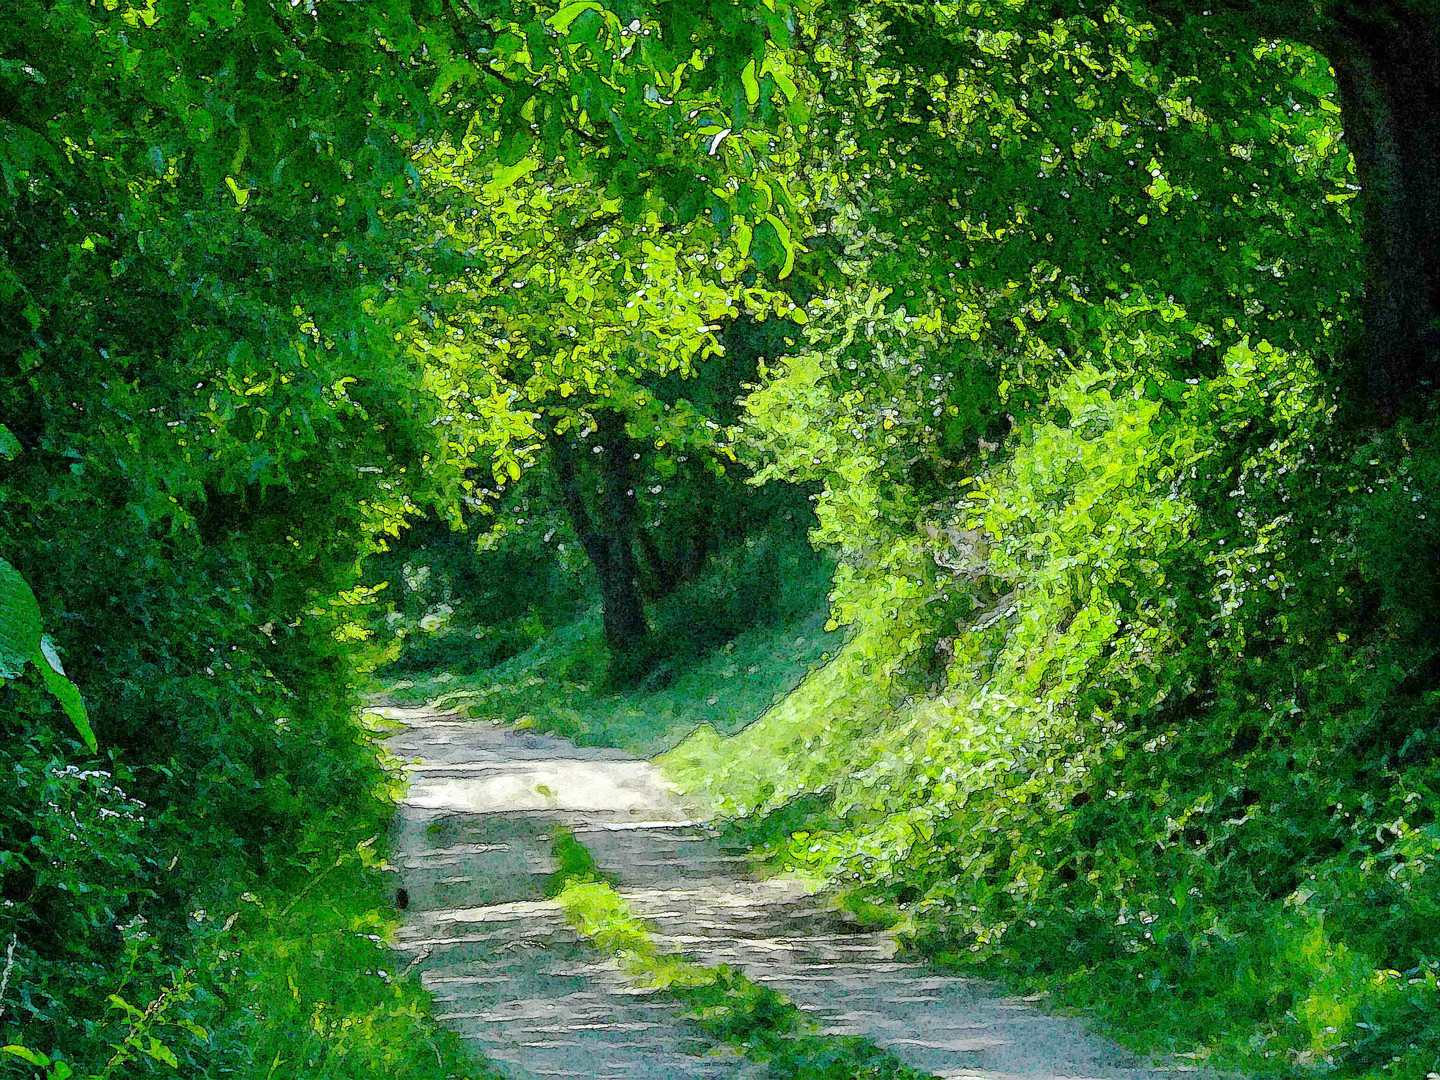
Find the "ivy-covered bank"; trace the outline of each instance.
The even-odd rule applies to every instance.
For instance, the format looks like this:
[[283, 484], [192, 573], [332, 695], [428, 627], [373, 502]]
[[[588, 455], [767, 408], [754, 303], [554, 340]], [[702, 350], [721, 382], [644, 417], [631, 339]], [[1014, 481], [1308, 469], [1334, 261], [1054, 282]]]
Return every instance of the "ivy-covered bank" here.
[[1337, 455], [1324, 399], [1291, 356], [1239, 347], [1228, 354], [1226, 374], [1185, 388], [1173, 404], [1150, 400], [1132, 384], [1083, 371], [1055, 396], [1065, 418], [1028, 424], [1007, 460], [970, 485], [952, 521], [851, 555], [836, 598], [853, 635], [838, 656], [751, 728], [728, 740], [703, 731], [662, 760], [671, 772], [749, 817], [775, 815], [767, 836], [778, 858], [825, 870], [872, 902], [900, 904], [914, 916], [919, 945], [952, 962], [1061, 991], [1068, 1000], [1101, 1008], [1143, 1043], [1214, 1055], [1227, 1063], [1278, 1069], [1333, 1064], [1346, 1075], [1425, 1075], [1437, 1055], [1435, 702], [1425, 566], [1433, 539], [1436, 462], [1404, 451], [1429, 444], [1431, 425], [1415, 421]]

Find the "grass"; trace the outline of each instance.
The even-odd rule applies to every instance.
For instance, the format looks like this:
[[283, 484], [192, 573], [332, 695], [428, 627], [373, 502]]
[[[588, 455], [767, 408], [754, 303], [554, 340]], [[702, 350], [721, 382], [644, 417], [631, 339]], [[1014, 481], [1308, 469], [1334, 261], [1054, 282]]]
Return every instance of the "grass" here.
[[246, 1063], [239, 1075], [249, 1080], [299, 1076], [323, 1080], [499, 1080], [503, 1075], [478, 1057], [433, 1018], [430, 995], [398, 965], [399, 958], [389, 947], [397, 927], [390, 882], [373, 837], [356, 842], [347, 829], [313, 836], [309, 848], [326, 856], [303, 871], [292, 871], [263, 896], [247, 895], [240, 911], [224, 917], [229, 926], [214, 961], [233, 968], [232, 1002], [246, 1020], [229, 1026], [223, 1037], [237, 1041], [235, 1056]]
[[[859, 1037], [822, 1035], [795, 1004], [776, 991], [758, 984], [732, 968], [705, 966], [655, 948], [653, 930], [635, 914], [609, 881], [599, 879], [591, 859], [579, 876], [566, 880], [556, 894], [572, 926], [597, 949], [617, 958], [625, 969], [664, 996], [684, 1005], [699, 1029], [716, 1045], [724, 1045], [765, 1066], [767, 1080], [935, 1080], [931, 1075], [910, 1067], [869, 1041]], [[557, 850], [557, 861], [574, 866], [584, 863], [571, 852]], [[570, 834], [557, 847], [582, 847]]]
[[606, 686], [607, 654], [602, 640], [600, 608], [595, 605], [511, 659], [470, 675], [445, 671], [409, 676], [384, 685], [386, 694], [401, 704], [433, 704], [479, 719], [492, 719], [562, 735], [580, 744], [620, 747], [648, 758], [705, 729], [726, 735], [742, 729], [775, 704], [841, 645], [841, 634], [825, 630], [830, 563], [812, 554], [758, 549], [748, 555], [740, 554], [650, 608], [656, 654], [639, 686], [621, 689]]

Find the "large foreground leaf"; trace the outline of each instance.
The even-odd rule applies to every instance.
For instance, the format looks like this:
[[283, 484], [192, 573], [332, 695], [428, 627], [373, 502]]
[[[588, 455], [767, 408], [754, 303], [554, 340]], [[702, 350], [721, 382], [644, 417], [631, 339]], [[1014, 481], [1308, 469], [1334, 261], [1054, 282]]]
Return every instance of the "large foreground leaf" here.
[[29, 585], [8, 561], [0, 558], [0, 679], [16, 678], [21, 674], [27, 661], [35, 663], [48, 689], [64, 709], [88, 748], [94, 753], [98, 747], [81, 694], [64, 672], [54, 648], [43, 638], [39, 605]]

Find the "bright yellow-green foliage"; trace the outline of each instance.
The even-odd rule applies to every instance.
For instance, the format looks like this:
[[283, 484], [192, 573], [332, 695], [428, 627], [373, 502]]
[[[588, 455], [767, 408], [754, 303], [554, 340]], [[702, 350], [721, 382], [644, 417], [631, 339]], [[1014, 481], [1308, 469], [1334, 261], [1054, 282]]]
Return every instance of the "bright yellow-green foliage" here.
[[1156, 5], [1015, 4], [853, 5], [813, 52], [818, 118], [833, 151], [814, 176], [830, 271], [845, 281], [809, 304], [808, 343], [774, 366], [748, 401], [742, 441], [763, 476], [820, 483], [816, 537], [840, 553], [831, 616], [851, 634], [846, 649], [749, 730], [726, 740], [704, 731], [663, 759], [674, 774], [746, 816], [783, 858], [821, 869], [876, 899], [911, 905], [931, 951], [1100, 1006], [1139, 1040], [1278, 1070], [1323, 1066], [1351, 1076], [1423, 1075], [1440, 1069], [1436, 726], [1440, 472], [1433, 407], [1377, 431], [1360, 425], [1344, 372], [1364, 284], [1352, 201], [1357, 189], [1328, 64], [1308, 47], [1247, 37], [1243, 16], [1159, 18]]
[[537, 631], [538, 641], [509, 659], [461, 674], [455, 670], [476, 654], [476, 629], [464, 623], [445, 639], [447, 652], [419, 653], [424, 646], [406, 643], [438, 670], [387, 683], [387, 691], [396, 701], [434, 704], [479, 719], [507, 722], [552, 732], [584, 744], [618, 746], [646, 756], [671, 747], [701, 726], [730, 733], [754, 721], [843, 642], [843, 635], [826, 631], [825, 591], [830, 562], [794, 543], [764, 543], [716, 555], [700, 577], [652, 606], [655, 632], [672, 651], [643, 685], [627, 690], [608, 690], [602, 685], [607, 660], [596, 609], [587, 606], [574, 620], [548, 631]]
[[315, 836], [304, 846], [315, 851], [307, 874], [261, 896], [247, 894], [235, 920], [217, 943], [217, 959], [237, 972], [237, 983], [227, 988], [232, 1008], [244, 1008], [248, 1022], [231, 1036], [244, 1042], [231, 1051], [238, 1059], [253, 1061], [239, 1075], [258, 1078], [283, 1075], [356, 1080], [391, 1077], [409, 1080], [484, 1080], [501, 1075], [475, 1059], [456, 1036], [432, 1019], [430, 998], [408, 973], [398, 969], [398, 956], [389, 947], [397, 926], [387, 875], [377, 868], [373, 837], [347, 847], [340, 836]]
[[[652, 245], [663, 226], [722, 249], [733, 213], [753, 215], [756, 184], [765, 184], [772, 274], [795, 256], [798, 209], [784, 184], [757, 176], [794, 157], [787, 132], [806, 115], [788, 58], [795, 18], [789, 5], [673, 4], [621, 19], [601, 3], [466, 5], [417, 0], [285, 4], [271, 0], [15, 0], [0, 24], [0, 557], [34, 588], [40, 615], [1, 604], [0, 950], [12, 947], [14, 977], [0, 1006], [0, 1044], [21, 1044], [78, 1070], [103, 1068], [124, 1018], [107, 1001], [158, 1001], [178, 969], [194, 971], [193, 999], [168, 1003], [171, 1016], [202, 1017], [213, 1038], [184, 1047], [180, 1067], [193, 1074], [250, 1068], [224, 1023], [245, 1021], [200, 962], [208, 929], [192, 912], [230, 910], [261, 873], [285, 873], [298, 842], [327, 811], [368, 818], [380, 770], [354, 719], [356, 674], [368, 658], [356, 611], [374, 598], [358, 586], [360, 561], [425, 506], [449, 516], [470, 487], [479, 435], [455, 430], [450, 369], [414, 363], [408, 348], [437, 298], [468, 274], [489, 282], [509, 256], [454, 224], [476, 209], [472, 194], [430, 187], [421, 170], [456, 146], [495, 192], [544, 161], [523, 191], [553, 180], [594, 196], [583, 213], [609, 214]], [[695, 338], [706, 312], [677, 311], [676, 334]], [[124, 1067], [136, 1076], [170, 1066], [144, 1054]], [[542, 199], [526, 227], [559, 228]], [[60, 669], [84, 692], [91, 732]], [[40, 626], [54, 636], [34, 665]], [[713, 119], [734, 113], [724, 138]]]
[[[646, 453], [743, 458], [756, 478], [815, 485], [818, 541], [839, 558], [830, 613], [847, 646], [753, 729], [728, 742], [706, 731], [669, 759], [676, 771], [746, 814], [829, 804], [781, 848], [885, 902], [912, 905], [939, 953], [1065, 987], [1149, 1033], [1261, 1065], [1373, 1076], [1440, 1073], [1436, 930], [1440, 923], [1440, 417], [1423, 378], [1408, 399], [1365, 397], [1377, 374], [1433, 364], [1435, 326], [1404, 328], [1423, 357], [1376, 352], [1361, 314], [1404, 282], [1380, 278], [1387, 205], [1428, 229], [1430, 177], [1393, 176], [1422, 194], [1394, 205], [1350, 155], [1394, 127], [1339, 124], [1355, 81], [1339, 11], [1419, 28], [1409, 39], [1359, 18], [1379, 46], [1435, 36], [1432, 4], [1038, 0], [659, 0], [641, 4], [13, 0], [0, 24], [0, 550], [37, 599], [6, 586], [0, 624], [0, 931], [27, 983], [5, 1000], [0, 1039], [80, 1070], [205, 1071], [418, 1069], [417, 999], [310, 967], [286, 914], [251, 927], [278, 965], [223, 978], [200, 959], [245, 954], [210, 916], [293, 870], [300, 837], [323, 837], [320, 866], [357, 841], [324, 818], [371, 820], [385, 777], [353, 715], [364, 637], [360, 562], [421, 511], [458, 521], [462, 505], [515, 496], [540, 443], [608, 414]], [[788, 358], [770, 354], [734, 428], [674, 392], [739, 313], [807, 326]], [[669, 730], [750, 710], [777, 682], [763, 678], [723, 706], [628, 698], [590, 734], [640, 742], [653, 703]], [[525, 677], [590, 686], [594, 647], [527, 655]], [[374, 897], [341, 901], [334, 938], [374, 931]], [[312, 1032], [291, 1062], [266, 1017]], [[750, 571], [737, 559], [712, 606], [722, 614]], [[689, 686], [739, 676], [712, 654]], [[584, 728], [542, 691], [543, 723]], [[192, 1040], [152, 1045], [162, 1016]], [[270, 1004], [247, 1013], [242, 985]]]
[[[928, 949], [1003, 976], [1029, 978], [1115, 1015], [1133, 1039], [1178, 1050], [1204, 1049], [1245, 1066], [1334, 1061], [1353, 1075], [1422, 1074], [1436, 1066], [1436, 809], [1440, 782], [1427, 747], [1435, 693], [1405, 685], [1431, 651], [1414, 637], [1413, 599], [1392, 575], [1411, 558], [1434, 501], [1434, 462], [1404, 454], [1430, 427], [1401, 429], [1335, 463], [1320, 455], [1332, 409], [1304, 360], [1248, 341], [1228, 350], [1221, 373], [1154, 400], [1141, 381], [1084, 367], [1055, 383], [1047, 417], [1019, 427], [1004, 457], [962, 487], [945, 517], [845, 533], [847, 567], [837, 580], [836, 611], [854, 634], [842, 653], [759, 722], [729, 741], [700, 735], [662, 759], [671, 773], [743, 813], [764, 815], [809, 792], [824, 794], [828, 812], [773, 839], [776, 855], [917, 908]], [[1387, 604], [1389, 623], [1377, 625], [1353, 594]], [[837, 504], [865, 485], [836, 468]]]

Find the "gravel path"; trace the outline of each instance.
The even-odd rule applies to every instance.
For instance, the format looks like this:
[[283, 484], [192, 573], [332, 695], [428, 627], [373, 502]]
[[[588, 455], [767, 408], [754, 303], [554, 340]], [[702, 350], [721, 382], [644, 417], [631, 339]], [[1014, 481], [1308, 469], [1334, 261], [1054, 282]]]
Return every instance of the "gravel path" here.
[[593, 748], [423, 709], [381, 707], [372, 711], [406, 725], [387, 742], [402, 759], [413, 761], [409, 793], [398, 812], [393, 862], [410, 899], [398, 945], [439, 1001], [438, 1017], [519, 1080], [566, 1076], [591, 1080], [753, 1080], [764, 1071], [736, 1056], [710, 1051], [673, 1004], [660, 1000], [578, 939], [543, 889], [554, 868], [547, 830], [568, 825], [610, 874], [633, 909], [658, 927], [660, 944], [706, 964], [730, 963], [792, 999], [830, 1033], [866, 1036], [904, 1060], [945, 1080], [1157, 1080], [1177, 1073], [1140, 1067], [1111, 1042], [1089, 1032], [1076, 1020], [1048, 1014], [1024, 1000], [996, 996], [984, 983], [940, 974], [921, 963], [899, 959], [888, 935], [860, 930], [829, 910], [798, 881], [764, 876], [748, 858], [722, 850], [706, 827], [700, 807], [686, 804], [651, 765], [618, 751]]

